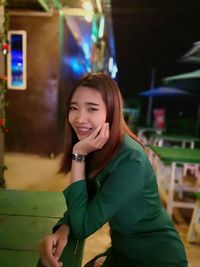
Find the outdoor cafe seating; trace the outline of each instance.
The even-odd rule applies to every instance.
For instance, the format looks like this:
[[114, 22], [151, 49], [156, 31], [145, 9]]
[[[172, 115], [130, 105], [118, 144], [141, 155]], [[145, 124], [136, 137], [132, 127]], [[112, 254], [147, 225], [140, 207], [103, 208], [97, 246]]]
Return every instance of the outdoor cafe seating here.
[[[195, 149], [178, 147], [164, 147], [154, 146], [150, 145], [151, 156], [151, 160], [156, 172], [158, 180], [158, 184], [160, 191], [165, 191], [167, 196], [165, 200], [166, 204], [166, 210], [171, 217], [173, 214], [174, 208], [181, 208], [188, 209], [188, 208], [193, 210], [193, 216], [191, 221], [191, 225], [188, 232], [188, 241], [195, 240], [194, 235], [195, 231], [199, 229], [200, 220], [199, 222], [200, 215], [199, 200], [195, 201], [189, 197], [193, 196], [195, 193], [199, 194], [200, 190], [200, 149]], [[186, 168], [186, 166], [195, 166], [193, 174], [190, 169]]]

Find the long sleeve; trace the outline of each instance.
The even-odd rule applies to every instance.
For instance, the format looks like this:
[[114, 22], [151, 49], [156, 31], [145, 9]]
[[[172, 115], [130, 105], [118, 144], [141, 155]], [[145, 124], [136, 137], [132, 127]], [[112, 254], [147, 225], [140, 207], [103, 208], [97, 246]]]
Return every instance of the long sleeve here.
[[68, 211], [66, 211], [61, 219], [59, 219], [55, 226], [54, 226], [52, 230], [53, 232], [54, 233], [60, 226], [64, 224], [69, 225], [69, 216]]
[[68, 212], [69, 219], [72, 232], [77, 238], [81, 239], [85, 238], [93, 233], [106, 223], [136, 195], [141, 191], [144, 185], [144, 179], [146, 170], [145, 166], [146, 162], [143, 153], [136, 151], [129, 150], [122, 160], [120, 158], [119, 162], [115, 162], [114, 167], [109, 170], [106, 180], [91, 201], [88, 201], [87, 189], [85, 180], [79, 181], [72, 184], [64, 191]]

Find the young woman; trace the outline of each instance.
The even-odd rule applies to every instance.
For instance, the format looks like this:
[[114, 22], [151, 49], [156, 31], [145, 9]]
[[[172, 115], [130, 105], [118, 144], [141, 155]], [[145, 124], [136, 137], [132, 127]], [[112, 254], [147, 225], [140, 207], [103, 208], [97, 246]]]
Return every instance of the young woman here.
[[[107, 222], [110, 224], [112, 245], [106, 252], [104, 259], [100, 264], [105, 267], [187, 267], [187, 261], [183, 245], [177, 232], [161, 204], [159, 196], [155, 174], [142, 146], [135, 135], [130, 131], [125, 122], [122, 109], [122, 99], [119, 88], [109, 76], [103, 73], [92, 73], [80, 79], [72, 91], [67, 106], [66, 134], [65, 139], [66, 145], [60, 171], [66, 173], [71, 172], [71, 185], [63, 192], [67, 203], [67, 212], [54, 228], [54, 233], [41, 241], [40, 248], [41, 259], [44, 265], [53, 267], [62, 266], [58, 259], [67, 243], [68, 234], [74, 235], [77, 239], [84, 239], [92, 234]], [[94, 259], [86, 266], [97, 266]]]

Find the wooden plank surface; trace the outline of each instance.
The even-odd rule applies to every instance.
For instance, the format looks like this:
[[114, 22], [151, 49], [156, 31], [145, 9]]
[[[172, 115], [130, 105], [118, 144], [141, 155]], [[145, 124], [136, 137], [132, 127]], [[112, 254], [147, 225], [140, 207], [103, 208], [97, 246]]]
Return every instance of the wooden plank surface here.
[[56, 224], [57, 219], [51, 218], [23, 216], [4, 215], [0, 215], [0, 248], [5, 249], [23, 250], [34, 251], [38, 251], [38, 246], [39, 242], [44, 236], [49, 235], [52, 231], [52, 226]]
[[[39, 254], [38, 250], [39, 246], [39, 241], [45, 236], [51, 234], [52, 228], [63, 214], [66, 209], [66, 206], [62, 192], [32, 192], [17, 190], [9, 190], [5, 189], [0, 191], [0, 267], [31, 267], [42, 266], [39, 260]], [[61, 257], [64, 264], [63, 267], [80, 267], [82, 260], [84, 240], [78, 242], [73, 236], [70, 236], [68, 243]]]
[[0, 189], [0, 214], [24, 215], [40, 216], [47, 217], [54, 217], [58, 218], [61, 217], [66, 209], [65, 201], [62, 192], [31, 192], [19, 190], [14, 190]]
[[9, 250], [5, 250], [1, 249], [0, 252], [0, 266], [5, 267], [36, 267], [38, 260], [38, 254], [37, 252], [29, 251], [21, 251]]

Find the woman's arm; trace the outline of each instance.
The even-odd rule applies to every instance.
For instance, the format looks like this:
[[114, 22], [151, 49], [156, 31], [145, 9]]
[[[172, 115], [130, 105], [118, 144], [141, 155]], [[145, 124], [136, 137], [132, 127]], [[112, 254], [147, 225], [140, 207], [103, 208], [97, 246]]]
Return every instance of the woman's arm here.
[[[143, 189], [146, 176], [147, 178], [148, 167], [146, 158], [142, 152], [135, 151], [131, 150], [125, 150], [120, 157], [118, 157], [114, 164], [115, 167], [107, 173], [107, 177], [105, 182], [91, 201], [88, 201], [87, 189], [85, 180], [80, 180], [70, 185], [64, 192], [65, 197], [68, 209], [69, 218], [72, 232], [78, 239], [83, 239], [92, 234], [112, 218], [126, 205], [132, 201], [134, 206], [134, 198], [138, 196]], [[135, 216], [133, 213], [131, 217]]]

